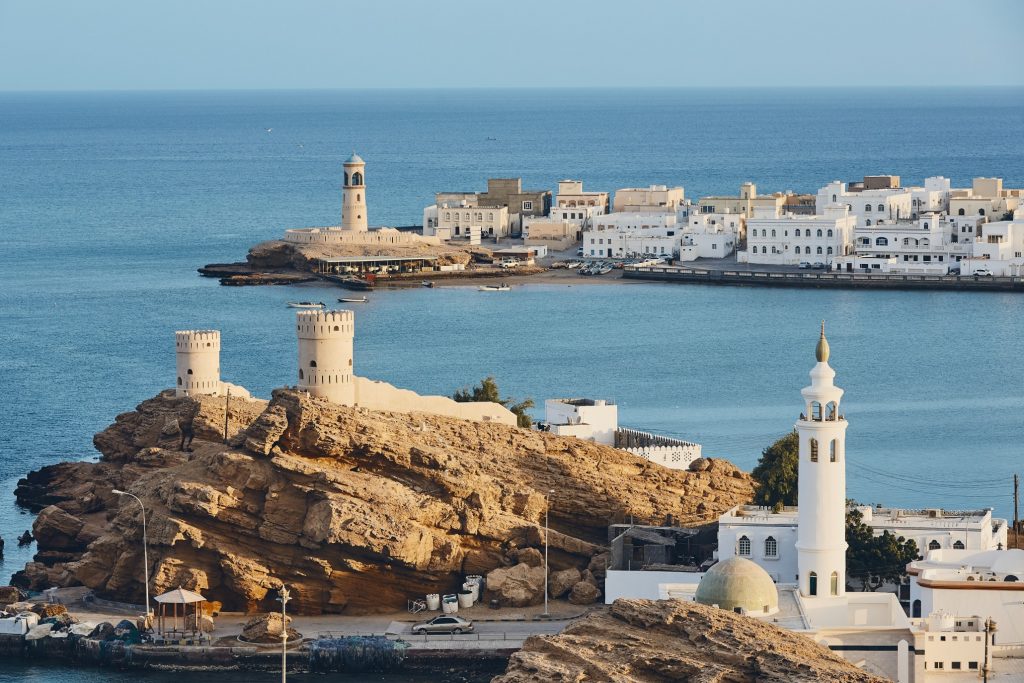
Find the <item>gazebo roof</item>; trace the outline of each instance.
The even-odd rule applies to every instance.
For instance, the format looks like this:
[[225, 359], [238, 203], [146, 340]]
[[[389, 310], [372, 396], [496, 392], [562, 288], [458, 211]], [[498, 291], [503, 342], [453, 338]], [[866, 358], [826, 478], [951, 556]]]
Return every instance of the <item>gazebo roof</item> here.
[[155, 597], [154, 600], [160, 603], [179, 604], [188, 604], [207, 601], [205, 597], [197, 593], [179, 587], [175, 589]]

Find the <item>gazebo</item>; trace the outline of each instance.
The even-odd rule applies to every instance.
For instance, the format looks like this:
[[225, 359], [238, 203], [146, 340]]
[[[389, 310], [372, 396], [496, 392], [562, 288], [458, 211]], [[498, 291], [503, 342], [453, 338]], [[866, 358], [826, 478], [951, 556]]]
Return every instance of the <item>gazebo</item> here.
[[[194, 635], [201, 632], [202, 603], [206, 602], [206, 598], [199, 594], [180, 587], [155, 597], [154, 600], [159, 603], [158, 626], [158, 633], [165, 635], [179, 635], [183, 636], [187, 633]], [[167, 606], [171, 606], [171, 629], [166, 628]], [[179, 605], [182, 622], [180, 630], [178, 626]]]

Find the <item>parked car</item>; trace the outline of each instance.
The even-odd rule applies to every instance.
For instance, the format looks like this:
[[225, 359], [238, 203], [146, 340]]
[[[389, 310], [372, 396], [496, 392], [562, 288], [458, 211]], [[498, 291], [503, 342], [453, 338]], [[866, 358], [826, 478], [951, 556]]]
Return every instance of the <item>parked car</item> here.
[[822, 262], [815, 262], [812, 267], [813, 269], [820, 270], [824, 270], [827, 266]]
[[974, 271], [974, 275], [979, 276], [985, 276], [989, 277], [993, 276], [992, 271], [986, 268], [979, 268]]
[[810, 262], [803, 261], [799, 263], [798, 267], [801, 269], [808, 269], [812, 268]]
[[412, 634], [431, 634], [435, 633], [454, 634], [469, 633], [474, 630], [474, 626], [472, 622], [459, 616], [451, 615], [439, 615], [428, 621], [415, 624], [412, 628]]

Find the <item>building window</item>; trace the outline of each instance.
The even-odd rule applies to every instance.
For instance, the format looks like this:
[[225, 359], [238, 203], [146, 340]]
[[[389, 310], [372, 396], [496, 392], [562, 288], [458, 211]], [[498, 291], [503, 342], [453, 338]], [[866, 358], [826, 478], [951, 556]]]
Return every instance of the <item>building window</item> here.
[[962, 216], [965, 215], [965, 210], [964, 208], [960, 208], [958, 211], [958, 215]]
[[817, 439], [811, 438], [809, 443], [810, 447], [810, 462], [818, 462], [818, 443]]
[[880, 212], [882, 212], [886, 209], [885, 208], [883, 204], [879, 204], [876, 209]]
[[767, 247], [763, 246], [762, 246], [761, 250], [762, 254], [768, 253], [767, 252]]
[[801, 235], [801, 231], [800, 229], [796, 229], [795, 232], [795, 237], [800, 237]]
[[816, 249], [816, 253], [819, 255], [823, 253], [822, 247], [818, 246]]
[[361, 173], [357, 172], [352, 174], [352, 186], [363, 186], [363, 177]]
[[771, 230], [771, 235], [772, 237], [776, 237], [776, 230], [774, 229]]
[[887, 246], [888, 244], [888, 239], [885, 237], [878, 237], [875, 241], [876, 246]]
[[965, 546], [963, 542], [959, 540], [958, 540], [954, 542], [953, 547], [954, 549], [958, 549], [961, 550], [965, 548]]
[[302, 369], [300, 367], [299, 372], [299, 378], [300, 380], [304, 379], [304, 374]]
[[832, 248], [831, 246], [827, 248], [827, 253], [828, 255], [832, 255], [833, 253], [833, 246]]
[[830, 442], [830, 462], [837, 462], [837, 441], [833, 439]]
[[869, 227], [873, 224], [872, 223], [870, 219], [867, 219], [866, 222], [866, 226]]
[[738, 543], [738, 554], [741, 556], [749, 556], [751, 553], [751, 543], [748, 537], [744, 535], [739, 538]]
[[866, 204], [865, 207], [865, 212], [870, 212], [872, 211], [872, 207], [870, 204]]
[[187, 372], [188, 375], [193, 375], [193, 371], [192, 369], [188, 369]]
[[833, 571], [830, 578], [830, 594], [833, 596], [838, 596], [839, 588], [839, 576], [837, 571]]
[[828, 229], [827, 232], [827, 237], [833, 237], [833, 231], [832, 229]]
[[795, 247], [795, 253], [798, 255], [802, 254], [801, 253], [801, 248], [802, 247], [799, 246]]
[[522, 209], [525, 211], [532, 211], [533, 209], [533, 202], [531, 201], [523, 201], [522, 204]]
[[933, 539], [934, 540], [930, 541], [928, 546], [929, 550], [937, 550], [941, 547], [938, 541]]
[[815, 401], [811, 403], [811, 419], [815, 421], [822, 421], [822, 406], [820, 402]]
[[981, 207], [978, 211], [979, 215], [984, 216], [985, 214], [985, 210], [982, 208]]
[[765, 549], [764, 551], [765, 557], [774, 558], [778, 557], [778, 547], [776, 539], [770, 536], [765, 540]]
[[822, 237], [822, 230], [820, 229], [819, 228], [816, 232], [816, 236], [818, 237]]
[[837, 196], [838, 195], [834, 194], [832, 196], [832, 201], [834, 204], [837, 200]]
[[815, 572], [810, 572], [808, 579], [808, 592], [809, 596], [817, 596], [817, 576]]
[[182, 378], [179, 376], [177, 379], [177, 384], [178, 386], [182, 386], [183, 385]]

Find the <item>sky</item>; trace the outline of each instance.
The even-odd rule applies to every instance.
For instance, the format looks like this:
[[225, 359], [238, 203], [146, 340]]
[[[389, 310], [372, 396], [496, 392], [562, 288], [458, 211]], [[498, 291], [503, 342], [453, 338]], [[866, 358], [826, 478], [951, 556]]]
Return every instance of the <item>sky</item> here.
[[170, 0], [0, 0], [0, 90], [91, 90], [552, 87], [651, 86], [686, 87], [1024, 86], [1024, 0], [708, 0], [700, 3], [681, 0], [527, 0], [495, 2], [484, 0]]

